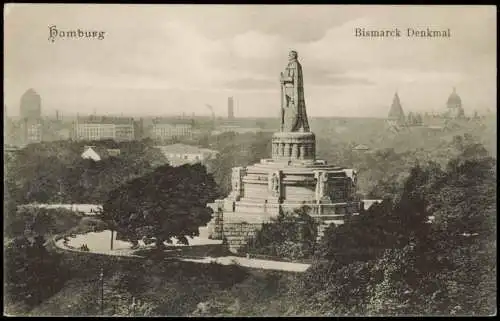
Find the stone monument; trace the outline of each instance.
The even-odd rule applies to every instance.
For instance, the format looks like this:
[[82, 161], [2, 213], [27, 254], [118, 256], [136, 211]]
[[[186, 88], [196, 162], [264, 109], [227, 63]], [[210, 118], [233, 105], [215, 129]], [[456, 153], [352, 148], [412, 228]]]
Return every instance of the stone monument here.
[[281, 79], [280, 77], [282, 98], [281, 103], [281, 132], [295, 132], [300, 131], [305, 132], [309, 132], [309, 126], [306, 111], [304, 95], [302, 68], [301, 64], [298, 61], [298, 55], [296, 51], [291, 51], [289, 54], [289, 62], [284, 72], [281, 73]]
[[308, 207], [312, 216], [325, 226], [332, 223], [341, 224], [352, 214], [358, 213], [361, 203], [355, 199], [356, 187], [356, 171], [330, 165], [326, 161], [316, 159], [316, 146], [315, 135], [310, 129], [306, 112], [302, 67], [298, 60], [297, 51], [290, 51], [289, 61], [280, 78], [281, 89], [280, 128], [273, 136], [271, 158], [263, 159], [259, 163], [246, 167], [234, 167], [232, 174], [232, 190], [228, 197], [222, 200], [218, 200], [209, 205], [214, 211], [214, 218], [209, 225], [212, 238], [226, 238], [231, 251], [237, 251], [265, 223], [276, 217], [281, 213], [292, 212], [304, 206]]

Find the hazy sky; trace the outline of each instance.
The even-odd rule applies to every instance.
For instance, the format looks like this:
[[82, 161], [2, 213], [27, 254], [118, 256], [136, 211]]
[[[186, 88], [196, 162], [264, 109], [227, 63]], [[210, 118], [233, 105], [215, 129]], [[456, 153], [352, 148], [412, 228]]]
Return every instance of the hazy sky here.
[[[496, 8], [492, 6], [366, 6], [200, 5], [160, 5], [16, 4], [5, 7], [4, 26], [4, 93], [8, 114], [17, 115], [21, 93], [32, 87], [42, 96], [42, 113], [53, 114], [57, 108], [67, 114], [81, 113], [148, 114], [210, 114], [205, 104], [213, 105], [217, 115], [224, 116], [227, 112], [227, 96], [235, 96], [237, 117], [278, 116], [280, 100], [279, 74], [286, 66], [289, 49], [297, 49], [303, 68], [307, 111], [310, 116], [386, 116], [394, 94], [398, 90], [405, 111], [444, 111], [446, 101], [454, 86], [462, 99], [466, 112], [496, 110]], [[451, 28], [451, 38], [437, 39], [414, 38], [382, 39], [356, 38], [353, 31], [357, 27], [372, 29], [400, 28], [404, 31], [408, 27], [442, 29]], [[48, 25], [56, 25], [59, 30], [101, 30], [106, 32], [104, 40], [64, 39], [48, 42]]]

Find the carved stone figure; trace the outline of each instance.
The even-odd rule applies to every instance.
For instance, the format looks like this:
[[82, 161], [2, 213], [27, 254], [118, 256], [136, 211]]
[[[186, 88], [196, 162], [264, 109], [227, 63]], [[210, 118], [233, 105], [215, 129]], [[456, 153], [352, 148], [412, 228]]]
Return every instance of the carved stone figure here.
[[289, 54], [289, 62], [284, 72], [281, 73], [281, 80], [280, 78], [282, 95], [281, 106], [281, 131], [286, 132], [298, 132], [296, 131], [310, 132], [306, 111], [304, 93], [302, 69], [301, 65], [298, 61], [298, 55], [296, 51], [291, 51]]
[[316, 198], [317, 200], [321, 200], [322, 198], [327, 197], [328, 189], [328, 173], [326, 172], [317, 172], [316, 175], [317, 182], [316, 187]]
[[280, 187], [279, 174], [277, 173], [273, 173], [270, 175], [269, 184], [269, 189], [272, 195], [276, 197], [280, 197]]
[[355, 171], [353, 171], [353, 185], [356, 186], [357, 186], [357, 172]]

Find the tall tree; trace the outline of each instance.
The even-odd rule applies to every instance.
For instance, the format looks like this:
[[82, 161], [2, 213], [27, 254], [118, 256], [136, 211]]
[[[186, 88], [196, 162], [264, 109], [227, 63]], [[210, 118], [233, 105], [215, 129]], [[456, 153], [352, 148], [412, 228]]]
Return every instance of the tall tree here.
[[216, 198], [216, 185], [211, 175], [207, 173], [204, 165], [196, 164], [177, 167], [165, 165], [158, 168], [153, 172], [133, 180], [111, 192], [108, 199], [103, 206], [103, 219], [129, 239], [136, 240], [142, 237], [155, 237], [157, 246], [162, 247], [164, 241], [169, 241], [173, 236], [182, 242], [187, 243], [185, 236], [198, 236], [198, 227], [206, 225], [211, 218], [211, 210], [206, 205]]

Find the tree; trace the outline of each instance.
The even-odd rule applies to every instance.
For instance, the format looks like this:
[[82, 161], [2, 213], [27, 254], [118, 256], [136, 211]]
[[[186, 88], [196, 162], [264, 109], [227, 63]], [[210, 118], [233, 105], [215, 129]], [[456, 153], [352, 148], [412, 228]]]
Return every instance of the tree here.
[[[130, 179], [142, 176], [161, 164], [165, 164], [167, 160], [151, 141], [135, 141], [118, 143], [111, 140], [89, 142], [79, 141], [78, 142], [66, 141], [44, 142], [36, 144], [31, 144], [18, 152], [14, 159], [9, 159], [5, 167], [5, 183], [10, 199], [21, 204], [31, 202], [54, 203], [101, 203], [105, 201], [108, 193]], [[98, 162], [80, 158], [86, 144], [95, 146], [99, 149], [118, 148], [121, 152], [118, 157], [105, 158]]]
[[211, 218], [211, 210], [206, 205], [215, 199], [216, 185], [211, 175], [206, 172], [206, 168], [199, 164], [176, 167], [165, 165], [158, 168], [153, 172], [132, 180], [111, 192], [108, 199], [103, 206], [103, 220], [109, 224], [131, 240], [136, 240], [142, 237], [155, 237], [157, 246], [162, 248], [164, 240], [169, 241], [173, 236], [186, 244], [187, 240], [185, 236], [198, 236], [198, 227], [206, 225]]
[[[313, 309], [324, 314], [358, 314], [362, 313], [390, 315], [426, 314], [441, 315], [459, 314], [490, 315], [495, 312], [496, 287], [495, 283], [496, 263], [496, 163], [474, 139], [467, 137], [454, 139], [460, 154], [453, 155], [445, 168], [436, 163], [414, 166], [398, 191], [393, 197], [373, 206], [361, 215], [340, 226], [327, 228], [317, 254], [319, 259], [329, 261], [315, 264], [303, 277], [298, 286], [302, 291], [292, 293], [305, 303], [303, 309]], [[358, 289], [361, 282], [365, 291], [350, 295], [350, 300], [341, 299], [346, 297], [343, 288]], [[435, 216], [433, 224], [427, 223], [430, 216]], [[360, 271], [365, 271], [362, 280], [358, 279]], [[359, 270], [362, 265], [369, 266], [368, 270]], [[343, 271], [345, 277], [340, 276], [338, 271]]]
[[12, 302], [25, 302], [28, 306], [33, 307], [49, 297], [63, 286], [66, 276], [65, 270], [61, 268], [59, 255], [50, 253], [45, 249], [44, 245], [45, 239], [41, 236], [36, 236], [32, 238], [23, 237], [17, 237], [7, 245], [5, 250], [6, 292], [8, 300]]
[[315, 249], [317, 233], [317, 223], [308, 214], [310, 210], [308, 207], [304, 206], [290, 213], [281, 213], [277, 218], [273, 218], [270, 223], [264, 224], [261, 230], [257, 231], [256, 235], [248, 241], [245, 247], [239, 251], [244, 252], [274, 256], [291, 259], [297, 259], [308, 258], [312, 256]]
[[419, 113], [417, 113], [415, 117], [415, 121], [416, 125], [422, 125], [423, 123], [423, 119], [421, 114]]

